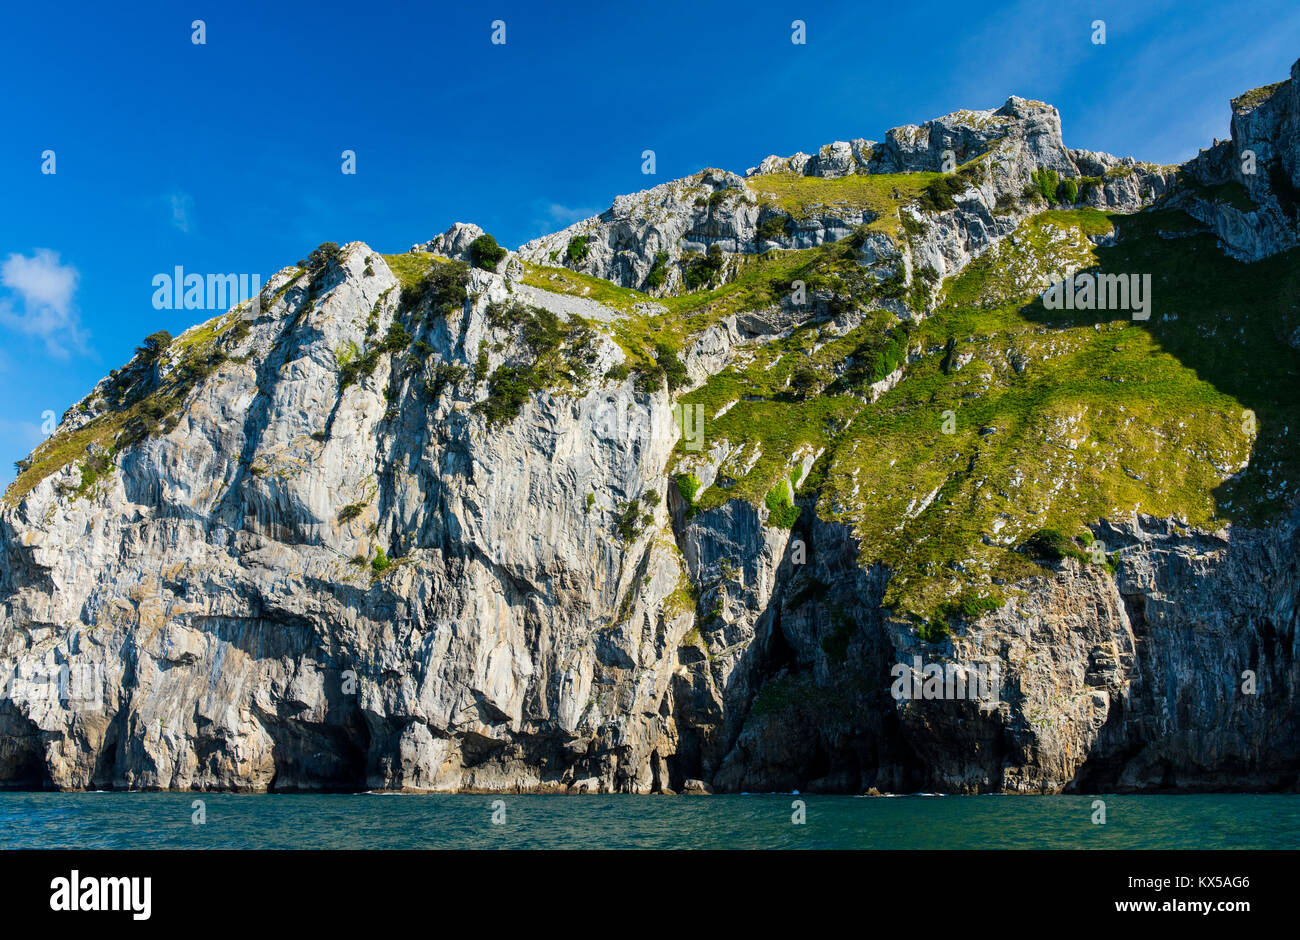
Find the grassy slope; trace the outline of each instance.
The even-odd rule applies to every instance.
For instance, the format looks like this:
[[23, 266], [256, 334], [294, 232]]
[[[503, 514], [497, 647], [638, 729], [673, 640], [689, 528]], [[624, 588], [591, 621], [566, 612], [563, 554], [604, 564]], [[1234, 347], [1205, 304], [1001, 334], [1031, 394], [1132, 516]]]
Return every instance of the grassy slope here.
[[166, 378], [155, 382], [152, 370], [123, 371], [115, 376], [105, 395], [106, 410], [75, 430], [60, 429], [36, 447], [4, 494], [3, 503], [14, 506], [40, 482], [65, 467], [80, 463], [83, 476], [76, 495], [85, 495], [108, 467], [106, 460], [127, 445], [153, 433], [159, 426], [169, 429], [183, 403], [196, 384], [226, 361], [225, 350], [238, 334], [239, 307], [185, 331], [171, 343], [163, 356], [171, 364]]
[[[655, 297], [636, 290], [620, 287], [601, 279], [560, 268], [525, 263], [524, 283], [541, 289], [595, 300], [627, 315], [613, 323], [592, 325], [611, 334], [635, 366], [652, 361], [653, 344], [661, 341], [680, 350], [689, 338], [731, 313], [756, 310], [771, 306], [789, 292], [791, 280], [803, 279], [809, 291], [838, 282], [844, 267], [844, 246], [828, 245], [813, 249], [793, 250], [772, 250], [760, 255], [734, 257], [736, 269], [733, 279], [718, 288], [676, 296]], [[655, 305], [647, 312], [636, 313], [633, 308], [641, 302]]]
[[[687, 398], [715, 408], [748, 394], [705, 430], [709, 444], [723, 438], [743, 446], [724, 471], [740, 472], [759, 448], [763, 456], [728, 491], [709, 490], [699, 500], [706, 508], [734, 495], [756, 502], [788, 472], [790, 458], [800, 443], [829, 450], [803, 492], [816, 495], [818, 515], [852, 524], [862, 543], [862, 562], [884, 561], [895, 571], [886, 602], [926, 617], [955, 596], [1002, 596], [998, 584], [1034, 570], [1018, 546], [1039, 528], [1077, 534], [1091, 521], [1138, 512], [1177, 516], [1192, 526], [1261, 521], [1281, 510], [1300, 482], [1300, 457], [1288, 426], [1296, 413], [1295, 377], [1300, 357], [1284, 340], [1295, 327], [1300, 251], [1251, 266], [1227, 259], [1207, 234], [1171, 240], [1156, 233], [1196, 229], [1182, 214], [1156, 213], [1108, 219], [1095, 211], [1047, 212], [1024, 224], [1018, 234], [946, 286], [944, 302], [907, 339], [926, 351], [899, 385], [873, 405], [829, 388], [803, 402], [779, 392], [789, 369], [768, 367], [774, 358], [821, 342], [814, 325], [763, 351], [746, 368], [724, 372]], [[1093, 264], [1104, 271], [1153, 274], [1153, 317], [1136, 323], [1123, 313], [1045, 312], [1025, 279], [1026, 271]], [[861, 337], [851, 334], [805, 357], [815, 363], [836, 358]], [[1105, 233], [1114, 222], [1121, 228], [1119, 246], [1096, 249], [1082, 236]], [[1238, 480], [1223, 481], [1249, 457], [1252, 465]], [[944, 412], [952, 412], [956, 432], [943, 434]], [[867, 335], [889, 325], [877, 321], [860, 329]], [[1252, 437], [1247, 409], [1254, 413], [1259, 439]]]
[[898, 207], [915, 203], [928, 183], [943, 174], [918, 172], [902, 174], [858, 174], [835, 179], [805, 176], [791, 173], [761, 175], [747, 179], [747, 186], [764, 200], [800, 219], [809, 217], [822, 208], [853, 208], [870, 210], [877, 217], [868, 227], [897, 236], [900, 229]]

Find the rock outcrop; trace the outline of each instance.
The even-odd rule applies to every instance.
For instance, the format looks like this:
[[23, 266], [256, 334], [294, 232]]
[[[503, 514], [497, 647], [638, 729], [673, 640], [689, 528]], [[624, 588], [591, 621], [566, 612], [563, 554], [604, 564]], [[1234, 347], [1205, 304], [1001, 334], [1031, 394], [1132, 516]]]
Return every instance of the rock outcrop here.
[[1247, 92], [1232, 101], [1231, 138], [1216, 142], [1187, 165], [1188, 175], [1193, 182], [1217, 188], [1238, 187], [1238, 199], [1222, 199], [1196, 186], [1179, 201], [1184, 210], [1210, 227], [1230, 255], [1248, 261], [1259, 260], [1300, 244], [1300, 120], [1300, 61], [1292, 67], [1290, 79]]
[[[909, 626], [878, 610], [885, 573], [859, 569], [841, 526], [822, 525], [814, 532], [808, 569], [791, 579], [778, 609], [784, 656], [768, 662], [772, 684], [758, 700], [714, 785], [739, 790], [803, 789], [970, 792], [1111, 792], [1291, 789], [1300, 781], [1300, 719], [1295, 715], [1300, 678], [1295, 549], [1299, 517], [1293, 516], [1271, 531], [1210, 534], [1185, 530], [1172, 521], [1141, 517], [1097, 528], [1108, 546], [1123, 549], [1113, 578], [1069, 558], [1029, 586], [1026, 595], [953, 637], [946, 657], [965, 666], [996, 664], [997, 688], [989, 701], [891, 697], [891, 667], [934, 655]], [[828, 642], [846, 622], [853, 630], [840, 658], [827, 651]]]
[[[1233, 136], [1184, 169], [1202, 189], [1179, 189], [1178, 170], [1064, 147], [1056, 109], [1023, 99], [889, 131], [883, 141], [834, 142], [812, 156], [768, 157], [745, 176], [714, 169], [615, 200], [608, 212], [527, 244], [492, 273], [464, 264], [479, 227], [463, 223], [389, 261], [357, 241], [274, 275], [258, 299], [174, 339], [148, 344], [72, 408], [8, 493], [0, 521], [0, 786], [65, 788], [522, 790], [586, 792], [925, 789], [947, 792], [1292, 788], [1300, 774], [1297, 516], [1214, 534], [1138, 514], [1096, 522], [1093, 534], [1120, 555], [1110, 568], [1064, 559], [1021, 582], [1005, 607], [974, 611], [942, 643], [885, 605], [889, 565], [862, 565], [851, 528], [837, 520], [773, 525], [773, 506], [737, 498], [699, 512], [669, 475], [684, 420], [669, 383], [632, 375], [616, 326], [624, 310], [524, 283], [529, 266], [563, 266], [626, 287], [681, 294], [683, 258], [721, 256], [717, 282], [729, 280], [735, 256], [854, 239], [854, 258], [876, 279], [951, 278], [1045, 208], [1038, 173], [1078, 182], [1070, 205], [1133, 213], [1164, 197], [1181, 200], [1238, 256], [1257, 259], [1295, 244], [1294, 206], [1281, 181], [1300, 186], [1299, 70], [1288, 82], [1234, 106]], [[728, 312], [695, 334], [683, 352], [683, 387], [698, 386], [764, 344], [815, 320], [845, 332], [865, 317], [815, 300]], [[766, 178], [838, 181], [918, 173], [947, 181], [932, 199], [899, 200], [895, 219], [866, 203], [790, 206], [764, 188]], [[994, 694], [955, 701], [893, 695], [897, 670], [936, 653], [962, 670], [990, 667]], [[1239, 182], [1261, 208], [1233, 216], [1205, 188]], [[927, 350], [905, 348], [902, 363], [863, 393], [874, 402]], [[699, 457], [700, 487], [717, 486], [725, 442]], [[1248, 178], [1234, 170], [1246, 148], [1275, 171]], [[821, 455], [800, 450], [787, 500]], [[878, 301], [903, 320], [926, 311]], [[545, 347], [547, 383], [533, 378]]]
[[[722, 170], [710, 170], [617, 199], [606, 212], [525, 244], [518, 251], [523, 260], [544, 265], [564, 265], [626, 287], [674, 292], [682, 286], [676, 264], [683, 258], [715, 247], [727, 254], [750, 254], [772, 249], [806, 248], [841, 239], [880, 216], [875, 210], [837, 199], [792, 216], [757, 185], [764, 176], [793, 175], [838, 181], [853, 175], [876, 176], [911, 173], [949, 173], [968, 163], [972, 167], [950, 209], [910, 207], [916, 236], [900, 240], [893, 261], [906, 256], [906, 284], [911, 285], [912, 270], [930, 266], [943, 278], [954, 274], [996, 240], [1010, 233], [1032, 208], [1020, 202], [1030, 175], [1043, 168], [1065, 179], [1095, 178], [1079, 192], [1078, 205], [1123, 212], [1134, 212], [1166, 193], [1174, 179], [1174, 169], [1064, 147], [1058, 111], [1047, 104], [1013, 97], [997, 110], [959, 112], [922, 124], [890, 129], [883, 144], [861, 139], [828, 144], [815, 155], [769, 156], [743, 178]], [[658, 259], [667, 275], [659, 288], [649, 281]], [[577, 238], [583, 241], [581, 260], [569, 259], [569, 247]], [[781, 220], [779, 232], [763, 224]], [[885, 277], [899, 267], [896, 263], [885, 266]]]

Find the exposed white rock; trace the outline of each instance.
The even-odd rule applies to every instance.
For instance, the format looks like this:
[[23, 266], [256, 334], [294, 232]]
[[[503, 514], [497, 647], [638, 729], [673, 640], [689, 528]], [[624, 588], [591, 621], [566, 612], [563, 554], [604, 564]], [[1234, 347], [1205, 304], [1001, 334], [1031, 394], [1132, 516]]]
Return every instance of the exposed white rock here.
[[[916, 630], [881, 607], [889, 571], [862, 564], [847, 525], [813, 520], [795, 531], [774, 525], [767, 507], [735, 499], [695, 513], [668, 479], [679, 429], [670, 394], [599, 378], [624, 355], [604, 331], [585, 337], [592, 380], [531, 394], [513, 420], [488, 424], [486, 374], [517, 357], [518, 340], [489, 317], [489, 306], [514, 301], [605, 325], [621, 316], [612, 307], [522, 284], [523, 263], [564, 265], [573, 238], [587, 239], [578, 271], [641, 288], [664, 253], [664, 293], [678, 291], [683, 253], [807, 247], [846, 237], [872, 218], [867, 210], [825, 205], [772, 239], [757, 230], [776, 211], [756, 198], [756, 177], [783, 172], [834, 179], [858, 173], [936, 172], [980, 158], [984, 169], [944, 212], [906, 208], [909, 238], [870, 232], [856, 244], [862, 265], [878, 278], [953, 275], [987, 250], [1013, 250], [1006, 237], [1036, 208], [1021, 198], [1034, 169], [1098, 179], [1079, 204], [1133, 212], [1171, 190], [1174, 170], [1064, 147], [1055, 108], [1013, 97], [997, 110], [967, 111], [787, 158], [769, 157], [745, 177], [715, 169], [615, 200], [609, 211], [524, 245], [495, 272], [470, 270], [466, 302], [444, 312], [403, 310], [401, 282], [379, 255], [355, 241], [310, 273], [288, 268], [271, 277], [256, 309], [246, 306], [178, 338], [153, 361], [143, 354], [67, 412], [55, 440], [111, 412], [116, 391], [135, 382], [181, 381], [210, 333], [227, 357], [191, 383], [171, 415], [114, 455], [102, 474], [78, 463], [56, 469], [0, 512], [0, 785], [228, 789], [354, 788], [617, 791], [910, 788], [1047, 791], [1080, 786], [1281, 785], [1296, 774], [1296, 520], [1260, 532], [1202, 533], [1146, 516], [1096, 525], [1096, 536], [1123, 553], [1117, 576], [1070, 561], [1026, 583], [1012, 605], [972, 619], [944, 651], [963, 663], [998, 662], [1002, 701], [955, 710], [888, 700], [883, 675], [919, 650]], [[808, 300], [731, 313], [691, 338], [683, 357], [693, 386], [815, 317], [839, 336], [862, 320], [814, 291]], [[1235, 112], [1232, 139], [1197, 162], [1206, 184], [1222, 179], [1248, 143], [1300, 181], [1295, 129], [1300, 71], [1289, 84]], [[1260, 212], [1200, 209], [1231, 249], [1252, 258], [1294, 243], [1280, 195], [1258, 180], [1243, 180]], [[731, 485], [722, 467], [754, 465], [760, 448], [715, 439], [685, 462], [705, 490]], [[413, 252], [463, 261], [482, 228], [461, 222]], [[1269, 650], [1260, 680], [1277, 707], [1244, 706], [1221, 676], [1258, 665]], [[421, 345], [376, 354], [349, 385], [340, 376], [405, 316]], [[757, 695], [761, 688], [796, 705], [776, 719]], [[820, 455], [807, 446], [790, 459], [801, 481]], [[942, 489], [927, 482], [911, 509], [928, 507]], [[869, 389], [875, 398], [903, 378], [905, 365]], [[1037, 352], [1014, 355], [1017, 371], [1032, 369]], [[1044, 272], [1012, 270], [1021, 289]], [[1000, 543], [1021, 536], [993, 525]]]

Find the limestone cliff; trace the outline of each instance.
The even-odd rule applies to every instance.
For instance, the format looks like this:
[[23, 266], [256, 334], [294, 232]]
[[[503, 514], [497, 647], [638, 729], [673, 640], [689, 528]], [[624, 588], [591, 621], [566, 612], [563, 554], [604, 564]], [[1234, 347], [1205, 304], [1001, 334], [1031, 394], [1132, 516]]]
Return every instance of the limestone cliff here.
[[[461, 224], [399, 256], [354, 241], [275, 274], [257, 299], [175, 338], [155, 336], [80, 402], [20, 469], [0, 516], [0, 786], [68, 788], [528, 790], [1010, 790], [1294, 787], [1300, 772], [1294, 492], [1261, 436], [1290, 441], [1270, 417], [1245, 440], [1219, 433], [1247, 391], [1212, 389], [1182, 425], [1106, 403], [1072, 403], [1057, 363], [1136, 342], [1122, 325], [1055, 323], [1032, 298], [1059, 275], [1108, 263], [1096, 253], [1202, 245], [1262, 263], [1293, 264], [1299, 70], [1289, 81], [1234, 109], [1233, 138], [1180, 169], [1065, 148], [1055, 108], [1021, 99], [786, 158], [768, 157], [744, 176], [715, 169], [616, 200], [608, 212], [522, 246], [496, 265], [472, 266], [479, 227]], [[897, 699], [890, 670], [914, 659], [998, 666], [994, 700]], [[928, 420], [941, 384], [980, 416], [954, 451], [909, 464], [939, 440], [929, 425], [894, 441], [900, 422]], [[1089, 562], [1084, 541], [1035, 557], [1034, 526], [1070, 515], [1106, 552]], [[1029, 431], [980, 408], [1004, 392], [1034, 397]], [[1256, 515], [1235, 515], [1236, 483], [1266, 473]], [[987, 527], [956, 501], [968, 483], [974, 500], [998, 502]], [[917, 556], [917, 547], [941, 532], [961, 532], [949, 555]], [[1261, 208], [1242, 213], [1220, 189], [1231, 175]], [[1248, 143], [1273, 172], [1233, 176]], [[1090, 438], [1117, 459], [1069, 463]], [[1146, 445], [1129, 433], [1134, 420], [1170, 446]], [[1005, 438], [1015, 459], [986, 464]], [[1108, 494], [1097, 512], [1080, 492]]]

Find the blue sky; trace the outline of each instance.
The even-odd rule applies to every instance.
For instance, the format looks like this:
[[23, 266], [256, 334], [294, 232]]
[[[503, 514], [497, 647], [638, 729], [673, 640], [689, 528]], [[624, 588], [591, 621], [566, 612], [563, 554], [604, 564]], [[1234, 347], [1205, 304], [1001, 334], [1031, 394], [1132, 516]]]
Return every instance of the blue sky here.
[[[0, 486], [13, 478], [12, 463], [40, 441], [43, 411], [64, 412], [154, 329], [179, 333], [211, 312], [154, 310], [152, 278], [179, 265], [189, 272], [270, 274], [326, 241], [363, 240], [382, 252], [401, 251], [459, 221], [476, 221], [510, 247], [607, 207], [613, 197], [713, 165], [742, 172], [768, 154], [811, 150], [832, 139], [881, 138], [886, 129], [964, 108], [998, 107], [1011, 93], [1046, 100], [1061, 109], [1066, 144], [1161, 162], [1181, 162], [1228, 129], [1230, 97], [1285, 76], [1300, 52], [1300, 6], [1291, 0], [1252, 3], [1132, 2], [835, 4], [802, 2], [506, 3], [458, 5], [354, 3], [146, 3], [9, 5], [0, 19], [0, 65], [6, 77], [0, 121]], [[657, 151], [657, 176], [640, 173], [644, 149]], [[356, 175], [341, 173], [341, 152], [356, 151]], [[806, 22], [807, 44], [790, 43], [794, 19]], [[1094, 19], [1106, 21], [1106, 45], [1090, 42]], [[506, 22], [506, 44], [489, 42], [494, 19]], [[191, 42], [193, 19], [205, 20], [206, 45]], [[40, 173], [44, 150], [55, 151], [56, 174]]]

